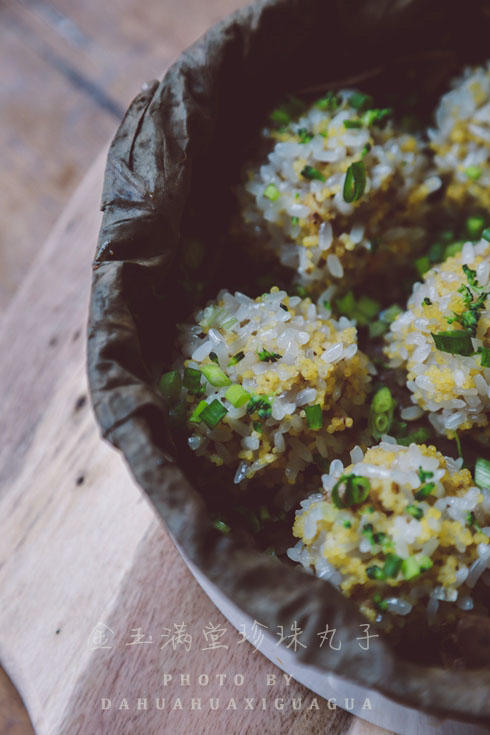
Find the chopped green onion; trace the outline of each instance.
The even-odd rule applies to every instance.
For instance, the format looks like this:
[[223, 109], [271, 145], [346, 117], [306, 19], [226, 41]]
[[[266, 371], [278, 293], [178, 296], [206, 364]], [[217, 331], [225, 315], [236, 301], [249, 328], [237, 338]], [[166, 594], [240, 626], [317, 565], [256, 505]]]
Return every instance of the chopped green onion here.
[[268, 184], [264, 191], [264, 196], [268, 199], [273, 202], [277, 200], [280, 196], [281, 194], [279, 190], [275, 184], [271, 183], [269, 184]]
[[465, 224], [467, 233], [470, 238], [475, 240], [480, 239], [482, 233], [485, 226], [485, 221], [483, 217], [478, 215], [468, 217]]
[[490, 367], [490, 348], [484, 346], [481, 350], [481, 363], [480, 363], [482, 367]]
[[219, 364], [219, 360], [217, 354], [213, 351], [209, 353], [209, 357], [211, 361], [217, 364]]
[[260, 395], [252, 396], [247, 405], [247, 413], [250, 415], [256, 412], [258, 413], [259, 417], [265, 419], [270, 417], [272, 412], [272, 407], [271, 400], [266, 396]]
[[476, 517], [473, 511], [471, 511], [467, 513], [466, 518], [467, 525], [471, 528], [473, 528], [478, 532], [482, 530], [476, 520]]
[[210, 384], [217, 387], [221, 387], [231, 385], [231, 380], [223, 371], [218, 365], [213, 364], [211, 365], [204, 365], [201, 367], [201, 371]]
[[267, 349], [260, 350], [262, 351], [257, 351], [260, 361], [267, 362], [275, 362], [283, 357], [277, 353], [268, 351]]
[[356, 303], [354, 295], [352, 291], [348, 291], [342, 298], [336, 300], [336, 305], [338, 310], [341, 315], [344, 315], [353, 319], [356, 307]]
[[485, 228], [482, 233], [482, 238], [486, 240], [488, 242], [490, 242], [490, 227], [486, 228]]
[[412, 579], [420, 574], [420, 567], [418, 561], [413, 557], [409, 557], [402, 560], [402, 564], [401, 567], [403, 575], [407, 581]]
[[253, 429], [258, 433], [262, 433], [263, 429], [262, 425], [260, 421], [254, 421], [252, 425], [253, 425]]
[[357, 119], [345, 119], [343, 123], [345, 128], [348, 129], [352, 129], [361, 128], [363, 127], [363, 123], [361, 120]]
[[346, 528], [351, 528], [352, 524], [351, 521], [348, 520], [344, 520], [343, 522], [343, 526]]
[[476, 460], [474, 476], [476, 485], [481, 488], [488, 489], [490, 490], [490, 461], [480, 457]]
[[310, 165], [305, 165], [301, 172], [302, 177], [308, 180], [318, 180], [324, 182], [325, 180], [325, 176], [319, 170], [314, 167]]
[[[369, 495], [370, 489], [370, 480], [367, 478], [351, 474], [349, 475], [343, 475], [334, 486], [332, 490], [332, 501], [337, 508], [344, 508], [349, 507], [363, 503]], [[342, 491], [342, 498], [340, 494]]]
[[369, 338], [375, 339], [385, 334], [388, 329], [388, 326], [380, 320], [376, 320], [378, 321], [370, 322], [368, 326], [369, 334]]
[[387, 386], [383, 386], [377, 391], [372, 400], [371, 405], [371, 409], [376, 413], [384, 413], [390, 410], [393, 406], [393, 400], [392, 395], [390, 390]]
[[386, 600], [383, 599], [379, 593], [375, 593], [373, 597], [373, 603], [375, 607], [379, 610], [383, 612], [387, 610], [388, 606]]
[[368, 127], [374, 124], [382, 121], [390, 115], [392, 114], [392, 109], [388, 108], [376, 109], [367, 109], [363, 116], [363, 122], [366, 127]]
[[225, 393], [225, 397], [236, 409], [244, 405], [248, 402], [251, 396], [242, 386], [235, 384], [229, 386]]
[[432, 304], [432, 302], [430, 298], [429, 297], [425, 297], [423, 300], [423, 304], [427, 306], [433, 305]]
[[435, 482], [428, 482], [421, 486], [421, 487], [414, 495], [415, 499], [419, 501], [425, 499], [429, 495], [430, 495], [432, 491], [435, 487]]
[[361, 157], [364, 158], [371, 149], [372, 147], [370, 143], [366, 143], [363, 148], [361, 152]]
[[173, 403], [179, 399], [182, 388], [182, 381], [179, 371], [173, 370], [163, 374], [160, 379], [159, 384], [159, 388], [164, 397], [166, 398], [169, 403]]
[[297, 216], [292, 216], [291, 219], [291, 226], [294, 227], [298, 226], [299, 222], [299, 217]]
[[396, 578], [401, 568], [402, 564], [402, 558], [392, 553], [388, 553], [383, 567], [383, 571], [386, 577]]
[[386, 576], [385, 572], [377, 565], [373, 565], [366, 568], [366, 573], [369, 578], [375, 580], [385, 580]]
[[421, 482], [423, 483], [427, 480], [431, 478], [432, 478], [434, 473], [431, 471], [427, 471], [423, 470], [421, 466], [420, 466], [418, 470], [418, 476]]
[[281, 126], [288, 125], [291, 121], [291, 116], [282, 106], [272, 111], [270, 115], [270, 119], [276, 124]]
[[188, 392], [194, 395], [199, 395], [203, 393], [205, 389], [201, 384], [201, 372], [193, 368], [185, 367], [183, 377], [183, 383], [184, 387], [188, 390]]
[[210, 429], [214, 429], [228, 412], [228, 411], [219, 400], [215, 399], [203, 409], [200, 414], [201, 419]]
[[472, 180], [477, 181], [480, 177], [482, 173], [482, 169], [476, 166], [472, 165], [468, 167], [467, 167], [464, 172], [468, 178]]
[[353, 163], [348, 167], [344, 181], [343, 192], [344, 201], [348, 203], [359, 200], [364, 192], [366, 184], [366, 169], [363, 161], [358, 161]]
[[305, 407], [305, 411], [308, 428], [314, 430], [320, 430], [323, 426], [323, 420], [322, 409], [319, 403], [314, 405]]
[[387, 324], [391, 324], [403, 311], [399, 305], [394, 304], [389, 307], [380, 313], [379, 317], [381, 321]]
[[431, 264], [428, 256], [423, 256], [418, 258], [414, 261], [414, 265], [420, 276], [423, 276], [426, 272], [430, 270]]
[[420, 520], [424, 515], [423, 509], [413, 504], [408, 504], [405, 510], [417, 520]]
[[196, 407], [193, 412], [189, 419], [190, 423], [201, 423], [201, 414], [205, 407], [208, 405], [206, 400], [201, 400]]
[[305, 144], [309, 142], [313, 139], [314, 135], [309, 131], [305, 128], [301, 128], [299, 129], [298, 129], [297, 133], [300, 139], [300, 144]]
[[372, 95], [364, 94], [360, 92], [354, 92], [350, 97], [348, 101], [349, 105], [360, 112], [371, 107], [374, 101]]
[[425, 555], [418, 555], [415, 557], [419, 565], [420, 572], [421, 571], [427, 571], [433, 567], [433, 563], [431, 558]]
[[463, 241], [457, 241], [450, 244], [445, 248], [444, 255], [444, 259], [455, 256], [462, 250], [464, 243]]
[[359, 299], [357, 303], [357, 309], [370, 320], [374, 318], [378, 313], [380, 309], [380, 303], [377, 301], [367, 296], [363, 295]]
[[214, 528], [221, 532], [225, 534], [228, 534], [231, 530], [229, 526], [223, 520], [217, 519], [216, 519], [213, 524]]
[[444, 331], [437, 333], [431, 333], [437, 349], [444, 352], [466, 356], [470, 356], [474, 354], [473, 346], [470, 333], [464, 329], [462, 330], [456, 330]]
[[339, 107], [340, 103], [340, 99], [333, 91], [329, 91], [325, 96], [316, 101], [315, 105], [318, 109], [325, 110], [335, 110]]
[[241, 351], [237, 353], [229, 360], [228, 366], [231, 366], [236, 364], [240, 361], [245, 357], [244, 352]]
[[426, 427], [421, 427], [404, 437], [397, 437], [397, 443], [403, 446], [408, 446], [412, 443], [418, 444], [422, 444], [429, 440], [431, 436], [430, 432]]

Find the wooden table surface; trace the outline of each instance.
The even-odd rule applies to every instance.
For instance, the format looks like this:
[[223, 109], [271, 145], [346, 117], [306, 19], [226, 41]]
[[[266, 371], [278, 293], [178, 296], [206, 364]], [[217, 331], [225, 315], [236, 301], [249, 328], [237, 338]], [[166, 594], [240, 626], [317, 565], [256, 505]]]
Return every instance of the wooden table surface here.
[[[280, 671], [240, 639], [194, 581], [155, 514], [132, 481], [120, 456], [101, 441], [87, 398], [85, 370], [85, 333], [91, 262], [100, 220], [98, 210], [105, 153], [100, 154], [75, 192], [76, 184], [114, 131], [123, 110], [145, 80], [160, 76], [178, 52], [221, 16], [239, 6], [238, 0], [149, 0], [143, 5], [130, 0], [102, 3], [95, 0], [5, 0], [0, 6], [1, 109], [0, 150], [4, 164], [2, 172], [0, 263], [0, 385], [2, 392], [0, 463], [0, 660], [22, 696], [38, 735], [155, 735], [159, 733], [314, 733], [380, 735], [385, 732], [321, 701], [318, 710], [312, 705], [313, 695], [295, 682], [286, 683]], [[33, 730], [11, 683], [0, 676], [0, 734], [25, 735]], [[205, 651], [204, 629], [210, 622], [225, 629], [226, 649]], [[304, 701], [300, 711], [274, 709], [274, 699], [290, 701], [292, 697]], [[268, 710], [243, 710], [243, 698], [267, 698]], [[172, 632], [183, 622], [190, 636], [173, 648]], [[221, 699], [221, 709], [210, 712], [205, 704], [212, 697]], [[232, 697], [238, 702], [238, 711], [223, 709]], [[155, 697], [167, 700], [163, 711], [156, 708]], [[277, 678], [275, 688], [267, 687], [267, 674]], [[203, 710], [190, 709], [201, 697]]]

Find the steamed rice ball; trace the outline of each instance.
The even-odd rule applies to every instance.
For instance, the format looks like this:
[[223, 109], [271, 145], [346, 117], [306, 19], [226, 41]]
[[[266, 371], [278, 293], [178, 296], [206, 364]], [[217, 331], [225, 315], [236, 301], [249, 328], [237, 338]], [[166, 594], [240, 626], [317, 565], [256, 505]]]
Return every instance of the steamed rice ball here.
[[322, 476], [323, 492], [315, 494], [302, 502], [294, 523], [293, 533], [300, 541], [288, 552], [288, 556], [333, 584], [357, 602], [366, 616], [372, 620], [394, 617], [402, 625], [406, 616], [420, 611], [433, 623], [440, 602], [451, 603], [451, 609], [469, 610], [473, 608], [472, 591], [479, 577], [490, 564], [489, 526], [490, 514], [490, 493], [475, 486], [470, 472], [462, 467], [462, 459], [454, 460], [444, 456], [431, 446], [413, 444], [408, 448], [397, 445], [394, 441], [383, 442], [364, 453], [358, 446], [351, 452], [352, 464], [345, 468], [339, 460], [332, 462], [329, 474]]
[[449, 178], [446, 195], [450, 203], [460, 206], [464, 203], [488, 209], [490, 205], [490, 62], [485, 66], [466, 69], [463, 75], [453, 82], [453, 89], [442, 97], [436, 111], [436, 128], [429, 131], [431, 146], [435, 154], [434, 161], [439, 173]]
[[391, 366], [406, 371], [406, 384], [412, 395], [412, 401], [429, 413], [429, 420], [439, 433], [454, 437], [454, 431], [487, 426], [490, 407], [490, 266], [490, 243], [483, 240], [476, 244], [466, 243], [459, 254], [434, 267], [425, 274], [423, 283], [416, 283], [407, 304], [407, 310], [398, 316], [391, 325], [386, 350]]
[[216, 302], [195, 314], [195, 323], [184, 325], [181, 330], [180, 347], [183, 363], [190, 448], [216, 464], [232, 468], [236, 484], [254, 477], [259, 471], [272, 482], [294, 483], [300, 472], [314, 461], [315, 455], [324, 458], [343, 449], [343, 433], [352, 427], [366, 398], [372, 369], [365, 355], [358, 350], [356, 328], [345, 316], [335, 322], [324, 307], [318, 307], [307, 298], [289, 297], [284, 291], [274, 288], [255, 300], [241, 293], [220, 292]]
[[296, 270], [302, 283], [309, 285], [341, 282], [344, 277], [356, 280], [367, 275], [365, 263], [374, 268], [384, 263], [392, 266], [394, 253], [398, 262], [405, 262], [422, 243], [424, 215], [427, 211], [427, 196], [441, 186], [441, 180], [432, 174], [420, 138], [397, 130], [391, 119], [391, 110], [375, 108], [371, 96], [347, 90], [330, 93], [310, 107], [295, 123], [286, 114], [286, 124], [278, 131], [264, 130], [264, 136], [273, 146], [265, 162], [249, 171], [245, 188], [248, 195], [245, 205], [244, 218], [276, 253], [283, 264]]

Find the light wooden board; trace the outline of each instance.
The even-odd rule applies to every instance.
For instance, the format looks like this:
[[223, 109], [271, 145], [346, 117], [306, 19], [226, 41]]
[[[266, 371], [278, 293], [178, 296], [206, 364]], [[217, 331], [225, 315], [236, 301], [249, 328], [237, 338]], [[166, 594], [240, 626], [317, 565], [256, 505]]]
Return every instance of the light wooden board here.
[[[280, 671], [239, 638], [194, 581], [157, 516], [133, 482], [120, 456], [100, 439], [87, 397], [85, 370], [85, 331], [92, 255], [101, 218], [97, 215], [103, 168], [103, 156], [97, 160], [57, 224], [6, 313], [0, 334], [2, 411], [0, 417], [0, 587], [3, 596], [0, 612], [0, 659], [21, 693], [38, 735], [155, 735], [159, 733], [350, 733], [379, 735], [382, 731], [320, 701], [318, 710], [310, 708], [314, 696], [294, 681], [287, 685]], [[183, 622], [193, 637], [189, 652], [182, 646], [161, 648], [166, 630]], [[227, 649], [202, 651], [206, 644], [203, 629], [210, 623], [224, 627]], [[94, 648], [93, 630], [101, 622], [110, 629], [108, 648]], [[154, 640], [129, 646], [135, 627]], [[265, 697], [266, 709], [245, 709], [244, 697], [258, 701]], [[302, 710], [291, 711], [291, 696], [303, 698]], [[208, 698], [220, 697], [220, 710], [209, 711]], [[166, 698], [166, 709], [156, 709], [154, 697]], [[268, 688], [266, 676], [275, 673], [277, 686]], [[200, 673], [211, 677], [208, 687], [198, 683]], [[202, 710], [191, 710], [191, 700], [200, 698]], [[236, 700], [237, 711], [224, 709], [231, 697]], [[273, 709], [276, 697], [285, 701], [284, 710]], [[148, 709], [138, 709], [137, 700], [147, 697]], [[111, 700], [111, 709], [102, 710], [102, 699]], [[190, 685], [180, 683], [180, 674], [189, 675]], [[233, 682], [235, 673], [243, 676], [243, 686]], [[174, 676], [164, 687], [163, 673]], [[179, 696], [183, 709], [172, 709]], [[228, 676], [220, 688], [218, 674]], [[118, 709], [125, 698], [129, 709]]]

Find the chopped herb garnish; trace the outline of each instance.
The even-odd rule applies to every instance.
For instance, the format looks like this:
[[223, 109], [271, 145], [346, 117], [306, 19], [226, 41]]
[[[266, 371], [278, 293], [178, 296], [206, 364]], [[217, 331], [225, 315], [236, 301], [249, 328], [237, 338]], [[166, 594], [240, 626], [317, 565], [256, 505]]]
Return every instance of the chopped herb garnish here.
[[370, 490], [370, 482], [368, 478], [363, 477], [353, 474], [342, 475], [338, 481], [334, 486], [332, 490], [332, 501], [337, 508], [345, 508], [361, 504], [368, 498]]
[[481, 356], [481, 361], [480, 363], [482, 367], [490, 367], [490, 348], [486, 347], [482, 347], [480, 352]]
[[471, 511], [467, 513], [466, 520], [467, 525], [471, 528], [474, 528], [477, 532], [481, 532], [481, 527], [479, 525], [476, 520], [476, 517], [473, 511]]
[[254, 413], [258, 413], [259, 417], [265, 419], [270, 418], [272, 411], [272, 407], [271, 400], [266, 396], [253, 396], [250, 400], [247, 405], [247, 413], [250, 415]]
[[209, 353], [209, 357], [211, 361], [217, 364], [219, 364], [219, 362], [218, 357], [216, 353], [212, 351], [212, 352]]
[[169, 403], [173, 403], [179, 399], [182, 388], [182, 380], [179, 372], [175, 370], [164, 373], [161, 377], [159, 383], [159, 389]]
[[348, 101], [349, 105], [354, 109], [360, 112], [367, 109], [371, 107], [374, 101], [372, 95], [365, 94], [358, 92], [354, 92], [350, 97]]
[[403, 559], [401, 567], [403, 575], [407, 581], [412, 579], [420, 574], [420, 566], [417, 560], [413, 557], [407, 557], [409, 558]]
[[223, 387], [231, 384], [231, 380], [223, 371], [219, 365], [213, 364], [211, 365], [203, 365], [201, 368], [201, 372], [211, 385], [218, 387]]
[[490, 461], [481, 457], [476, 460], [475, 467], [474, 478], [475, 476], [475, 482], [478, 487], [490, 490]]
[[[479, 285], [476, 275], [477, 272], [464, 263], [462, 267], [467, 279], [468, 285], [464, 284], [458, 290], [462, 295], [465, 310], [461, 313], [454, 312], [452, 317], [446, 318], [449, 324], [456, 322], [462, 326], [463, 330], [467, 330], [471, 336], [475, 336], [479, 319], [482, 311], [485, 307], [486, 300], [490, 292], [484, 292]], [[478, 296], [473, 291], [480, 292]]]
[[344, 181], [343, 192], [344, 201], [348, 203], [359, 200], [364, 192], [366, 184], [366, 170], [363, 160], [352, 163], [349, 167], [348, 167]]
[[275, 184], [271, 183], [269, 184], [268, 184], [264, 191], [264, 196], [268, 199], [273, 202], [277, 200], [280, 196], [281, 194], [279, 190]]
[[348, 129], [353, 129], [362, 128], [363, 126], [363, 122], [359, 119], [345, 119], [343, 123], [345, 128]]
[[379, 593], [375, 593], [373, 597], [373, 603], [376, 608], [380, 611], [383, 612], [387, 610], [388, 606], [386, 600], [383, 599]]
[[470, 333], [463, 329], [461, 330], [456, 330], [444, 331], [437, 333], [431, 333], [437, 349], [452, 354], [458, 354], [464, 356], [470, 356], [474, 354], [473, 346]]
[[474, 215], [467, 218], [465, 225], [468, 236], [473, 240], [479, 240], [485, 226], [485, 220], [482, 216], [478, 215]]
[[477, 181], [480, 177], [482, 173], [482, 169], [478, 167], [473, 165], [468, 167], [467, 167], [464, 172], [468, 178], [472, 180]]
[[414, 264], [419, 276], [423, 276], [431, 267], [431, 264], [428, 256], [423, 256], [414, 260]]
[[375, 580], [385, 580], [386, 576], [385, 572], [377, 565], [373, 565], [366, 568], [366, 573], [369, 578]]
[[482, 233], [482, 238], [486, 240], [488, 242], [490, 242], [490, 227], [488, 227], [484, 229]]
[[319, 403], [314, 405], [305, 407], [305, 411], [307, 424], [309, 429], [316, 430], [320, 430], [323, 426], [323, 420], [322, 409]]
[[204, 393], [205, 389], [203, 385], [201, 385], [201, 372], [195, 368], [184, 367], [183, 382], [184, 387], [188, 390], [188, 392], [194, 395], [200, 395]]
[[428, 482], [421, 486], [414, 496], [417, 501], [424, 500], [427, 496], [431, 494], [432, 490], [436, 487], [434, 482]]
[[433, 472], [431, 471], [426, 471], [421, 468], [423, 467], [419, 467], [418, 472], [418, 476], [422, 483], [423, 483], [427, 480], [432, 478], [433, 476]]
[[406, 508], [406, 511], [411, 515], [417, 520], [420, 520], [424, 515], [423, 509], [413, 504], [409, 504]]
[[369, 142], [365, 144], [361, 152], [361, 158], [364, 158], [371, 149], [372, 147], [372, 146]]
[[333, 92], [329, 90], [323, 97], [316, 101], [315, 105], [318, 109], [325, 110], [330, 110], [335, 111], [339, 106], [341, 101], [339, 96]]
[[383, 571], [386, 578], [387, 577], [396, 578], [401, 568], [402, 564], [402, 558], [392, 553], [388, 553], [383, 567]]
[[352, 524], [351, 521], [348, 520], [344, 520], [343, 522], [343, 526], [346, 528], [351, 528]]
[[381, 321], [387, 324], [391, 324], [403, 311], [399, 305], [395, 304], [380, 312], [379, 317]]
[[299, 141], [301, 144], [305, 144], [309, 142], [313, 139], [314, 135], [309, 131], [305, 128], [302, 128], [298, 129], [297, 133], [299, 137]]
[[299, 222], [299, 217], [297, 216], [292, 216], [291, 219], [291, 225], [294, 227], [298, 226]]
[[238, 408], [244, 405], [248, 402], [250, 398], [250, 394], [240, 385], [235, 384], [229, 386], [225, 393], [225, 397], [234, 407]]
[[231, 366], [236, 364], [244, 358], [245, 356], [244, 352], [241, 351], [237, 353], [229, 360], [228, 366]]
[[301, 176], [308, 180], [318, 180], [324, 182], [326, 177], [316, 168], [310, 165], [305, 165], [301, 172]]
[[412, 443], [418, 444], [422, 444], [429, 440], [431, 436], [431, 432], [425, 427], [420, 427], [406, 436], [397, 437], [397, 443], [403, 446], [408, 446]]
[[255, 431], [260, 434], [261, 432], [262, 434], [263, 429], [262, 425], [260, 421], [254, 421], [252, 425], [253, 425], [254, 432]]
[[257, 352], [260, 361], [267, 362], [275, 362], [282, 358], [280, 354], [268, 351], [266, 348], [262, 350]]
[[200, 423], [202, 419], [201, 418], [201, 414], [204, 409], [207, 405], [207, 404], [206, 400], [201, 400], [196, 407], [193, 412], [189, 419], [190, 423]]
[[390, 390], [387, 386], [383, 386], [375, 394], [371, 402], [369, 418], [369, 428], [374, 438], [379, 439], [390, 430], [392, 423], [395, 404]]
[[376, 123], [381, 122], [393, 113], [391, 108], [383, 108], [381, 109], [369, 109], [364, 113], [363, 118], [363, 122], [366, 127], [368, 127]]
[[432, 302], [430, 298], [429, 297], [425, 297], [423, 300], [423, 304], [427, 306], [433, 305], [432, 304]]
[[214, 429], [228, 412], [228, 411], [219, 400], [215, 399], [203, 409], [200, 414], [201, 419], [210, 429]]

